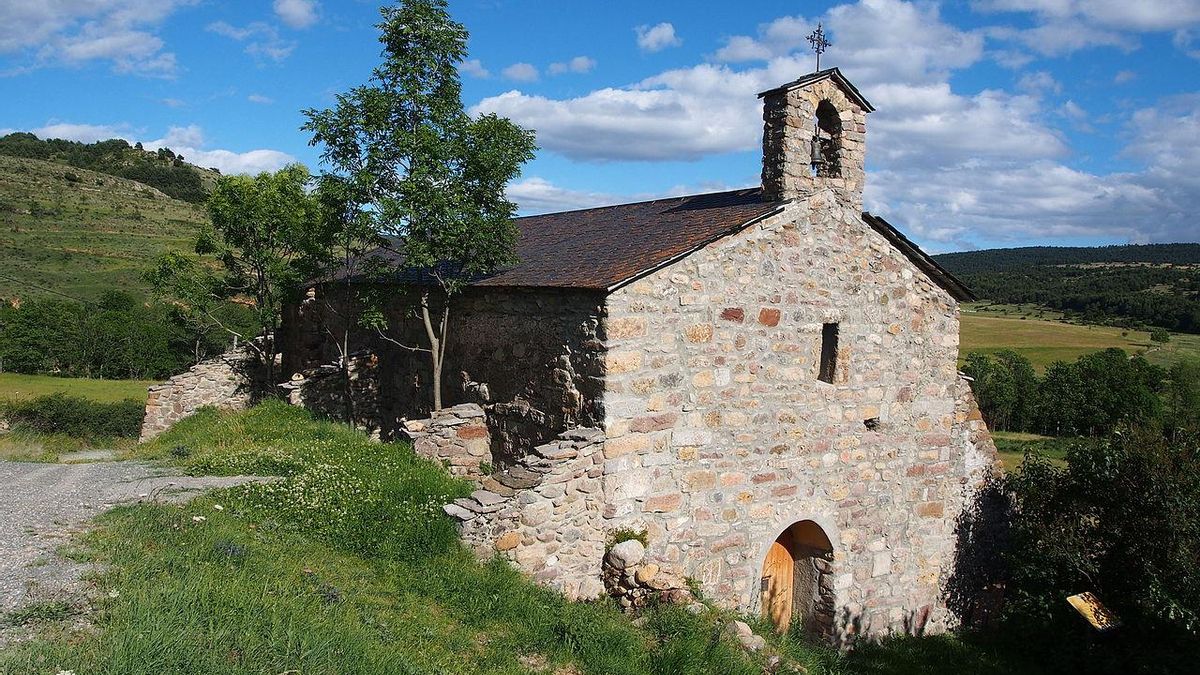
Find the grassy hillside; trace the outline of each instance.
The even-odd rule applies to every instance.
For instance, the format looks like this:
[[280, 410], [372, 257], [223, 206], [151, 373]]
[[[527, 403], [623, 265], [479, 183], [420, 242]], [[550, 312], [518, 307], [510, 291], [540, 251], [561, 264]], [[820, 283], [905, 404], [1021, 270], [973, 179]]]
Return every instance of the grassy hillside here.
[[140, 276], [156, 256], [169, 249], [189, 248], [199, 227], [208, 218], [201, 206], [177, 200], [135, 181], [46, 161], [0, 155], [0, 299], [43, 297], [48, 289], [92, 300], [108, 289], [121, 289], [139, 296], [146, 291]]
[[960, 332], [960, 360], [973, 350], [992, 354], [1008, 348], [1027, 357], [1040, 373], [1053, 361], [1073, 361], [1084, 354], [1113, 347], [1120, 348], [1131, 354], [1142, 353], [1152, 363], [1166, 367], [1183, 357], [1200, 358], [1200, 335], [1184, 334], [1173, 334], [1170, 342], [1163, 344], [1152, 342], [1147, 332], [1103, 326], [1076, 325], [1057, 321], [1007, 316], [986, 315], [969, 307], [962, 312]]

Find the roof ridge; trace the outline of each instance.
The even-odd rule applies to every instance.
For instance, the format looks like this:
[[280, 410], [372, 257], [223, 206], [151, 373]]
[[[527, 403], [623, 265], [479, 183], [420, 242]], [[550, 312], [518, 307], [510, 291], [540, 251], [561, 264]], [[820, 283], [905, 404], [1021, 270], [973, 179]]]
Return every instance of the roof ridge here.
[[514, 217], [514, 221], [541, 217], [585, 212], [639, 205], [652, 204], [658, 202], [674, 201], [699, 197], [731, 194], [739, 192], [761, 191], [761, 186], [752, 186], [748, 187], [738, 188], [714, 192], [699, 193], [669, 197], [661, 197], [653, 199], [630, 202], [557, 211]]

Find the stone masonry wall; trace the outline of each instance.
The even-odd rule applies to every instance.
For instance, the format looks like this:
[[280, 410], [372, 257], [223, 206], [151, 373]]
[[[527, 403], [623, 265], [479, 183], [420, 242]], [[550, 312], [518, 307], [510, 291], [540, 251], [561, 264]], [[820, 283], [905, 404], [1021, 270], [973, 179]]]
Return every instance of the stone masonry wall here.
[[[862, 193], [865, 182], [865, 154], [866, 112], [848, 98], [832, 80], [826, 79], [801, 88], [773, 93], [764, 98], [764, 118], [762, 183], [767, 194], [779, 199], [790, 199], [810, 194], [822, 189], [832, 189], [846, 205], [857, 211], [862, 210]], [[828, 100], [840, 114], [842, 132], [837, 140], [840, 172], [839, 177], [816, 177], [812, 175], [810, 147], [817, 107], [822, 100]]]
[[492, 461], [488, 426], [483, 409], [475, 404], [462, 404], [449, 408], [444, 408], [428, 419], [407, 421], [404, 425], [404, 434], [411, 442], [416, 454], [431, 460], [443, 463], [452, 475], [478, 479], [485, 475], [484, 464]]
[[[834, 547], [832, 567], [840, 636], [908, 629], [917, 620], [937, 630], [948, 619], [939, 602], [941, 576], [954, 557], [953, 521], [991, 449], [963, 399], [957, 374], [958, 318], [956, 302], [864, 223], [856, 207], [838, 202], [834, 191], [823, 190], [789, 205], [783, 212], [615, 291], [608, 300], [604, 464], [605, 528], [645, 528], [649, 534], [649, 558], [679, 567], [700, 582], [707, 596], [725, 606], [759, 612], [759, 580], [768, 548], [783, 530], [804, 519], [819, 525]], [[823, 323], [839, 323], [838, 365], [832, 385], [818, 380]]]
[[232, 410], [244, 409], [261, 394], [262, 378], [255, 357], [247, 351], [238, 349], [200, 363], [161, 384], [149, 387], [144, 420], [140, 440], [150, 440], [180, 420], [209, 405]]
[[570, 599], [595, 599], [605, 592], [601, 574], [605, 535], [602, 528], [603, 494], [601, 484], [604, 438], [601, 430], [582, 428], [566, 432], [554, 441], [539, 446], [509, 469], [483, 481], [482, 489], [445, 507], [446, 513], [457, 520], [462, 538], [482, 559], [498, 553], [543, 584], [561, 591]]
[[[603, 308], [603, 293], [594, 291], [487, 288], [470, 288], [454, 300], [444, 371], [443, 402], [446, 407], [468, 402], [500, 407], [490, 418], [496, 422], [491, 430], [498, 456], [505, 461], [523, 455], [534, 446], [553, 439], [563, 431], [580, 426], [598, 426], [602, 418], [603, 348], [597, 336]], [[387, 440], [400, 432], [402, 420], [426, 418], [430, 411], [430, 368], [427, 355], [402, 349], [367, 331], [354, 337], [351, 343], [379, 356], [381, 434]], [[324, 301], [288, 309], [283, 336], [286, 369], [301, 370], [334, 361], [333, 343], [321, 325]], [[412, 312], [416, 302], [402, 291], [396, 291], [387, 309], [391, 336], [409, 345], [425, 344], [424, 327]], [[332, 294], [328, 304], [341, 305], [338, 286], [319, 291]]]

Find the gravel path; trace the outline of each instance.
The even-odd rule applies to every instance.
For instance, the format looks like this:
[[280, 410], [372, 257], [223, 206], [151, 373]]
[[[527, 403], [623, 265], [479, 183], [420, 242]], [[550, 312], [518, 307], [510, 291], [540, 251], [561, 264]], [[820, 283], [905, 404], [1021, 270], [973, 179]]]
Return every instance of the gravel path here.
[[29, 603], [57, 600], [76, 601], [84, 589], [80, 577], [88, 566], [65, 560], [54, 553], [95, 516], [116, 505], [143, 501], [182, 502], [206, 490], [268, 479], [250, 476], [224, 477], [187, 477], [170, 474], [159, 468], [136, 462], [108, 462], [70, 465], [35, 463], [0, 462], [0, 648], [15, 635], [4, 627], [3, 616]]

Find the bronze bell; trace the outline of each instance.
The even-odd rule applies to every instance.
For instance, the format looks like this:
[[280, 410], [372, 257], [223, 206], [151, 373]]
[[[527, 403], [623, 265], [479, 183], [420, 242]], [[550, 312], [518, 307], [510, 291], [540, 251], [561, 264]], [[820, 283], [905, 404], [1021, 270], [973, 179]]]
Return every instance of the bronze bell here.
[[811, 163], [814, 168], [817, 168], [825, 164], [825, 158], [822, 149], [822, 140], [819, 135], [814, 134], [811, 140]]

